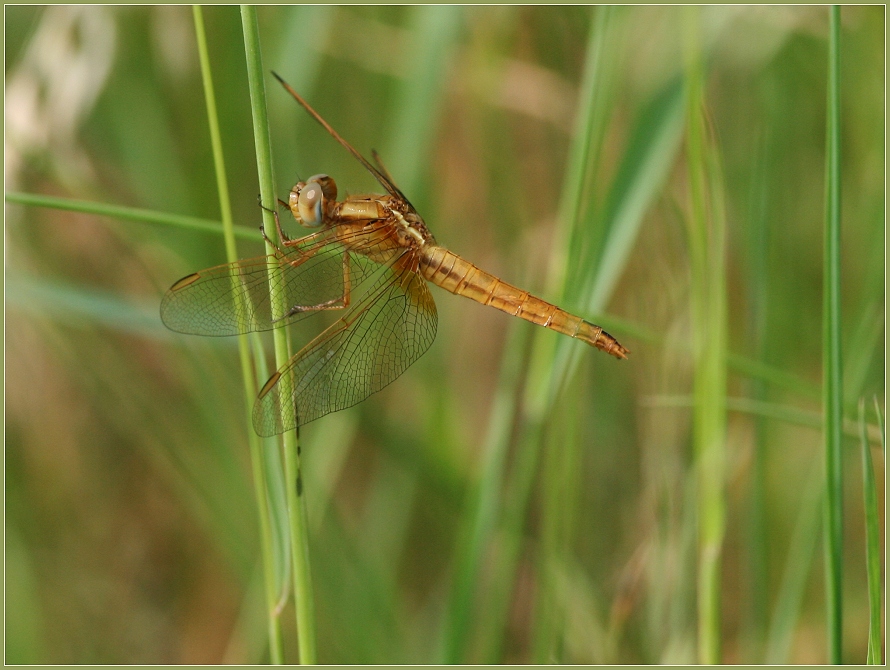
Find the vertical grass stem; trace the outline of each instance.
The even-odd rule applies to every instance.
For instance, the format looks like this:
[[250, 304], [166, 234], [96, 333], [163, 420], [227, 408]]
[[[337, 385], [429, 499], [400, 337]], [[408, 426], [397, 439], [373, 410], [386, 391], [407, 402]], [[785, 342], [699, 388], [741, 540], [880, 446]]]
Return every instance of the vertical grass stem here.
[[688, 219], [694, 379], [693, 448], [695, 460], [698, 536], [698, 564], [697, 587], [698, 611], [698, 653], [700, 663], [715, 664], [720, 662], [721, 621], [720, 580], [725, 522], [724, 480], [725, 476], [726, 375], [726, 306], [725, 269], [726, 235], [718, 150], [708, 128], [704, 105], [704, 76], [699, 32], [700, 8], [689, 8], [686, 58], [687, 112], [687, 154], [691, 208]]
[[[281, 664], [284, 659], [279, 616], [277, 607], [278, 593], [274, 565], [274, 550], [268, 503], [269, 499], [262, 452], [262, 442], [251, 426], [252, 405], [257, 393], [247, 334], [238, 337], [239, 355], [245, 392], [247, 430], [260, 528], [261, 550], [264, 575], [264, 587], [267, 611], [270, 658], [273, 664]], [[201, 6], [194, 5], [193, 12], [207, 111], [227, 260], [232, 263], [238, 259], [227, 180], [207, 43]]]
[[842, 400], [843, 379], [842, 374], [840, 315], [840, 217], [841, 213], [840, 166], [840, 8], [832, 5], [830, 12], [828, 71], [826, 172], [826, 203], [824, 235], [823, 302], [823, 391], [825, 486], [825, 535], [827, 631], [829, 662], [835, 664], [842, 663], [843, 493], [841, 445], [843, 425]]
[[[296, 431], [288, 431], [283, 437], [289, 522], [291, 537], [295, 605], [299, 646], [299, 659], [302, 664], [315, 664], [316, 652], [313, 593], [309, 561], [307, 516], [302, 493], [302, 480]], [[254, 129], [261, 199], [265, 208], [274, 209], [277, 202], [272, 171], [270, 135], [265, 100], [264, 73], [261, 54], [257, 18], [255, 7], [242, 5], [241, 10]], [[287, 336], [283, 329], [273, 330], [276, 366], [281, 367], [289, 360]], [[264, 225], [268, 235], [275, 241], [276, 229], [271, 211], [263, 209]], [[270, 286], [273, 300], [283, 298], [283, 293]], [[283, 313], [287, 307], [278, 304], [279, 313]], [[267, 242], [269, 254], [275, 251]]]
[[862, 397], [859, 404], [859, 421], [860, 439], [863, 462], [863, 486], [865, 521], [867, 582], [868, 586], [869, 616], [869, 629], [867, 655], [867, 663], [871, 665], [881, 664], [882, 635], [881, 626], [881, 607], [882, 603], [881, 586], [881, 546], [879, 518], [880, 514], [874, 468], [872, 460], [870, 442], [868, 438], [865, 414], [865, 401]]

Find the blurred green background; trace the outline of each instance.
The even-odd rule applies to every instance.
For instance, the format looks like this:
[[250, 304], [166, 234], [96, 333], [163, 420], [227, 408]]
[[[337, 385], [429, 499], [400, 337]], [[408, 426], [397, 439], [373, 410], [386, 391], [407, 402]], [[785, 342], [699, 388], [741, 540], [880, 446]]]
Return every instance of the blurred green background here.
[[[704, 105], [722, 171], [728, 347], [724, 454], [726, 517], [721, 589], [721, 659], [729, 663], [822, 663], [827, 660], [821, 534], [821, 317], [828, 11], [826, 7], [261, 7], [264, 66], [280, 73], [349, 141], [367, 156], [374, 147], [442, 245], [508, 280], [607, 327], [633, 354], [624, 362], [437, 289], [439, 336], [429, 352], [392, 385], [360, 405], [312, 423], [301, 432], [320, 663], [534, 662], [687, 664], [697, 660], [695, 467], [692, 450], [691, 280], [686, 228], [689, 205], [682, 85], [689, 42], [704, 64]], [[221, 236], [161, 225], [6, 203], [6, 663], [253, 663], [268, 660], [256, 513], [236, 342], [172, 334], [159, 323], [159, 297], [180, 276], [225, 261]], [[6, 189], [218, 220], [219, 209], [190, 7], [6, 7]], [[846, 416], [852, 421], [845, 449], [844, 662], [864, 663], [868, 630], [861, 460], [856, 433], [857, 402], [864, 397], [879, 484], [884, 477], [873, 400], [884, 403], [884, 7], [842, 9], [843, 326]], [[254, 230], [261, 221], [240, 16], [235, 6], [204, 10], [235, 221]], [[279, 198], [299, 179], [323, 171], [335, 177], [343, 193], [380, 192], [373, 179], [268, 78], [267, 91]], [[594, 122], [574, 233], [562, 228], [583, 99], [591, 91]], [[573, 360], [564, 378], [541, 391], [538, 351], [554, 347]], [[297, 658], [292, 609], [282, 614], [287, 658]], [[239, 245], [243, 258], [263, 253], [259, 233]], [[321, 325], [295, 327], [294, 341], [306, 341]]]

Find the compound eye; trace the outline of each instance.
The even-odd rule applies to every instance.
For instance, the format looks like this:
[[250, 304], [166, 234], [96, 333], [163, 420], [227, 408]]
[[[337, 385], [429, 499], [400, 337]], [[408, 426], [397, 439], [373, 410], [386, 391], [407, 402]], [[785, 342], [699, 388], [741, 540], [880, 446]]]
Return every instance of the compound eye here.
[[300, 223], [305, 226], [312, 228], [321, 226], [323, 222], [324, 203], [325, 197], [322, 185], [317, 182], [309, 181], [301, 190], [298, 198], [297, 209]]
[[318, 174], [311, 177], [307, 181], [307, 183], [318, 183], [321, 187], [324, 198], [330, 201], [335, 201], [337, 197], [337, 187], [334, 179], [326, 174]]

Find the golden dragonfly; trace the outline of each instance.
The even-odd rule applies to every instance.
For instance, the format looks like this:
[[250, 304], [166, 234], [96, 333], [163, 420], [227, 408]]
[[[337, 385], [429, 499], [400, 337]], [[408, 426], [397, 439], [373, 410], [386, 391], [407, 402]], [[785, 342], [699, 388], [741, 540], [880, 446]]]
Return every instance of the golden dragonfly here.
[[299, 351], [263, 385], [253, 410], [254, 429], [260, 436], [271, 436], [301, 426], [332, 412], [355, 405], [394, 381], [432, 345], [437, 329], [437, 310], [427, 282], [536, 324], [579, 339], [621, 360], [630, 352], [603, 329], [507, 283], [439, 245], [418, 213], [394, 182], [375, 151], [373, 165], [337, 133], [295, 90], [273, 72], [286, 91], [335, 139], [369, 171], [386, 191], [386, 195], [352, 195], [338, 201], [334, 179], [321, 173], [294, 185], [285, 204], [300, 225], [317, 230], [299, 239], [288, 239], [275, 216], [279, 242], [274, 254], [225, 264], [186, 276], [173, 284], [162, 299], [161, 318], [167, 327], [177, 332], [210, 336], [224, 336], [279, 328], [321, 311], [341, 310], [340, 318]]

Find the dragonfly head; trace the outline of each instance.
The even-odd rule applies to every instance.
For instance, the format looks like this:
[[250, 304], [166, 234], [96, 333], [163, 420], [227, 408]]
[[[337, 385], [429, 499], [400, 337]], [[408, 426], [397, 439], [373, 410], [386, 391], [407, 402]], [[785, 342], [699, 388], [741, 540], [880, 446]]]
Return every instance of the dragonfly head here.
[[335, 181], [326, 174], [319, 174], [311, 177], [304, 182], [297, 183], [291, 191], [288, 204], [291, 211], [296, 220], [303, 226], [311, 228], [319, 227], [323, 225], [327, 216], [328, 208], [336, 201], [337, 189]]

